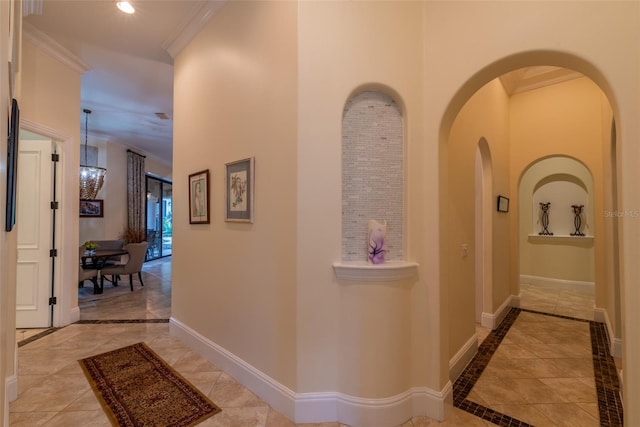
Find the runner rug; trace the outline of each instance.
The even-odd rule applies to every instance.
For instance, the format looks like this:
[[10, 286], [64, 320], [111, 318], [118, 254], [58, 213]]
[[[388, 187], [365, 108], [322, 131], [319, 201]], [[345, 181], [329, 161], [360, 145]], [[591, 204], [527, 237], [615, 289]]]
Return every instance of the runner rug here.
[[183, 427], [192, 426], [219, 412], [219, 408], [173, 369], [149, 348], [143, 342], [80, 360], [79, 361], [92, 387], [115, 426], [170, 426]]

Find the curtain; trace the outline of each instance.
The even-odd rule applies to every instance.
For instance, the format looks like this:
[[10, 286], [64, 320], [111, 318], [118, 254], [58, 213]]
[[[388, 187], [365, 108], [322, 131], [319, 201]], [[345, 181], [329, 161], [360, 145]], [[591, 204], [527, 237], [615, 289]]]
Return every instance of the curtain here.
[[139, 154], [128, 150], [127, 153], [127, 196], [128, 218], [128, 231], [136, 236], [135, 240], [141, 241], [146, 239], [145, 203], [146, 199], [145, 194], [145, 156]]

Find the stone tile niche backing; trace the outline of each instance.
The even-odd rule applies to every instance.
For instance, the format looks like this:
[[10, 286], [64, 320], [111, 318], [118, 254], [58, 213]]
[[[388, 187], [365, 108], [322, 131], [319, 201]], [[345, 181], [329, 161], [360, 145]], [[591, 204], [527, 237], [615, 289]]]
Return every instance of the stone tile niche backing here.
[[403, 133], [402, 114], [399, 107], [393, 99], [384, 93], [373, 91], [364, 91], [355, 95], [345, 104], [342, 127], [342, 255], [343, 261], [367, 261], [367, 225], [370, 218], [380, 222], [387, 222], [386, 242], [388, 251], [386, 255], [387, 260], [394, 261], [403, 260], [404, 177], [403, 166]]

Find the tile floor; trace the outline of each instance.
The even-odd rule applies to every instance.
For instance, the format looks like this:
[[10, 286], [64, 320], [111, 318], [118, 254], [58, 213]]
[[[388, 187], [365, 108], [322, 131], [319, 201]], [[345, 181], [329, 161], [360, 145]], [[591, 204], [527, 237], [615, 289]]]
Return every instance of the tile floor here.
[[[171, 258], [145, 264], [143, 275], [145, 286], [141, 288], [136, 279], [132, 295], [126, 282], [116, 289], [106, 283], [104, 294], [99, 296], [80, 290], [81, 321], [65, 328], [42, 331], [18, 330], [19, 347], [18, 368], [19, 398], [10, 404], [10, 426], [110, 426], [109, 422], [77, 363], [78, 359], [141, 341], [145, 342], [179, 372], [222, 408], [222, 412], [203, 422], [200, 426], [249, 427], [290, 427], [295, 425], [229, 376], [169, 335]], [[559, 426], [620, 425], [617, 411], [608, 423], [598, 424], [598, 406], [616, 406], [608, 402], [602, 402], [594, 384], [602, 374], [590, 365], [589, 322], [546, 316], [538, 313], [516, 310], [497, 331], [477, 330], [485, 338], [477, 356], [464, 373], [466, 384], [455, 383], [454, 395], [456, 406], [445, 423], [417, 416], [400, 427], [520, 425]], [[338, 423], [304, 424], [310, 427], [346, 427]]]
[[593, 289], [578, 286], [564, 285], [534, 284], [522, 283], [520, 286], [520, 307], [536, 311], [553, 314], [557, 314], [582, 319], [593, 320], [595, 300]]

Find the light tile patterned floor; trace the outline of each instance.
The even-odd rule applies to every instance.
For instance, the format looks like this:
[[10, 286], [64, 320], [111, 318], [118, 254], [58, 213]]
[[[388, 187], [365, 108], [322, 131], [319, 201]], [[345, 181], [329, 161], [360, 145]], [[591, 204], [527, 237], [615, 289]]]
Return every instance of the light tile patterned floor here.
[[[295, 425], [248, 390], [169, 334], [171, 283], [170, 279], [171, 263], [171, 258], [144, 264], [144, 288], [135, 279], [133, 295], [126, 280], [117, 289], [106, 283], [104, 294], [98, 297], [81, 290], [81, 322], [55, 331], [32, 341], [24, 340], [19, 349], [18, 368], [19, 398], [10, 404], [10, 426], [110, 426], [109, 422], [77, 363], [78, 359], [141, 341], [145, 342], [164, 359], [222, 408], [222, 412], [203, 422], [199, 426], [244, 427], [290, 427]], [[543, 426], [566, 425], [595, 426], [598, 411], [593, 384], [593, 368], [589, 368], [588, 325], [573, 326], [574, 321], [562, 319], [540, 319], [541, 315], [521, 312], [521, 316], [505, 336], [482, 376], [468, 397], [520, 420]], [[404, 423], [402, 427], [451, 426], [488, 426], [494, 424], [455, 407], [446, 422], [440, 422], [424, 417], [417, 417]], [[345, 427], [338, 423], [304, 424], [308, 427]], [[112, 323], [119, 321], [141, 319], [163, 323]], [[17, 336], [20, 340], [35, 331], [19, 331]], [[545, 366], [539, 360], [553, 360], [553, 365]], [[479, 327], [481, 339], [490, 332]]]

